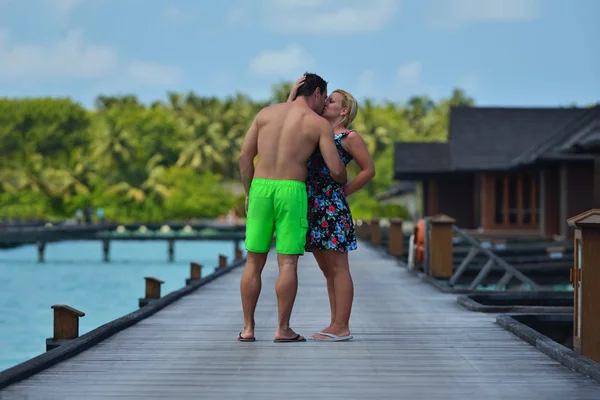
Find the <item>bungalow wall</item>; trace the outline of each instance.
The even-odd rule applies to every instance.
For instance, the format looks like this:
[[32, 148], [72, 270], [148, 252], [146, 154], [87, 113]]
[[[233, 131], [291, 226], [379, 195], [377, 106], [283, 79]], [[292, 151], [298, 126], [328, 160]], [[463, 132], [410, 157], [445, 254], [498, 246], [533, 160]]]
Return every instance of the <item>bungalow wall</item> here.
[[440, 213], [448, 215], [456, 219], [456, 223], [460, 228], [472, 229], [474, 225], [474, 192], [475, 188], [474, 183], [474, 174], [451, 174], [453, 175], [435, 176], [429, 177], [424, 181], [423, 188], [423, 203], [424, 215], [434, 215]]

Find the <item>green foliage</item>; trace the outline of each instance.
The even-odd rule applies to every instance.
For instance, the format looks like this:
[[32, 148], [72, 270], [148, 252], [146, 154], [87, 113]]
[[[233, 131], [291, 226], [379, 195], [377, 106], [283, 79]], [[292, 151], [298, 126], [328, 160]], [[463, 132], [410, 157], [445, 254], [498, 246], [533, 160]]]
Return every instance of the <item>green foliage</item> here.
[[[167, 93], [167, 101], [157, 101], [148, 106], [140, 103], [134, 95], [97, 97], [95, 110], [87, 110], [71, 100], [63, 98], [40, 98], [0, 99], [0, 218], [42, 219], [58, 219], [73, 216], [76, 209], [90, 206], [105, 208], [105, 219], [123, 222], [214, 217], [226, 214], [232, 208], [240, 215], [244, 215], [245, 196], [233, 193], [231, 183], [239, 182], [237, 159], [244, 135], [254, 116], [262, 107], [287, 99], [292, 82], [283, 82], [274, 86], [272, 99], [267, 102], [254, 102], [247, 96], [239, 94], [223, 99], [171, 92]], [[373, 197], [393, 184], [393, 142], [398, 141], [446, 141], [449, 108], [454, 105], [472, 105], [473, 101], [460, 90], [455, 90], [450, 98], [436, 102], [425, 96], [412, 97], [406, 104], [364, 102], [352, 127], [363, 137], [375, 162], [377, 175], [365, 188], [349, 198], [354, 218], [370, 218], [374, 216], [405, 216], [406, 212], [400, 206], [383, 206]], [[358, 173], [357, 164], [349, 165], [350, 175]]]

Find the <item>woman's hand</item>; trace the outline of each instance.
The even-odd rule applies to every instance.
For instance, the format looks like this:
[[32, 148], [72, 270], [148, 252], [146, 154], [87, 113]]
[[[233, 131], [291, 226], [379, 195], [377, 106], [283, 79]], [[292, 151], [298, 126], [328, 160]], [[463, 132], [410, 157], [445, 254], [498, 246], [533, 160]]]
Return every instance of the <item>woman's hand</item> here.
[[297, 92], [299, 88], [304, 82], [306, 78], [305, 74], [298, 79], [296, 81], [293, 85], [289, 96], [287, 102], [290, 102], [294, 101], [297, 95]]

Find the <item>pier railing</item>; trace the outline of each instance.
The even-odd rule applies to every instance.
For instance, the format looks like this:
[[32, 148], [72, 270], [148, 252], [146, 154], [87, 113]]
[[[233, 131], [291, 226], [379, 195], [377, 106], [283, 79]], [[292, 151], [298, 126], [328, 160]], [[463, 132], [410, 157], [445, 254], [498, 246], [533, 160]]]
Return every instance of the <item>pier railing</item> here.
[[448, 290], [477, 291], [486, 286], [502, 291], [517, 287], [521, 290], [541, 291], [545, 284], [565, 284], [562, 277], [567, 278], [567, 266], [570, 261], [569, 245], [555, 239], [528, 237], [501, 238], [477, 234], [473, 235], [457, 226], [454, 219], [444, 215], [426, 216], [414, 226], [411, 233], [406, 225], [402, 230], [403, 221], [397, 218], [389, 220], [375, 218], [368, 221], [357, 221], [357, 234], [360, 239], [370, 242], [373, 246], [386, 249], [387, 253], [396, 257], [405, 262], [409, 270], [421, 270], [426, 278], [442, 285]]
[[190, 278], [185, 279], [185, 286], [166, 295], [161, 297], [160, 287], [163, 281], [153, 277], [145, 277], [144, 297], [139, 299], [139, 309], [117, 319], [100, 326], [91, 331], [79, 336], [79, 319], [85, 316], [84, 312], [64, 304], [57, 304], [50, 307], [54, 311], [53, 328], [53, 336], [46, 339], [46, 352], [29, 360], [0, 372], [0, 390], [14, 383], [27, 378], [51, 366], [74, 356], [105, 340], [117, 333], [151, 316], [168, 305], [193, 292], [217, 278], [243, 265], [246, 261], [241, 252], [236, 252], [233, 262], [229, 263], [225, 255], [219, 254], [217, 266], [212, 273], [206, 276], [202, 276], [202, 265], [192, 262], [190, 266]]
[[30, 244], [35, 244], [39, 262], [44, 262], [46, 246], [50, 243], [64, 241], [101, 241], [103, 260], [108, 263], [110, 259], [110, 243], [114, 241], [162, 241], [167, 243], [167, 255], [170, 262], [174, 261], [175, 255], [175, 241], [197, 241], [210, 240], [233, 241], [236, 253], [239, 249], [240, 244], [245, 238], [245, 225], [210, 224], [204, 223], [202, 224], [189, 224], [161, 225], [155, 224], [147, 226], [142, 224], [126, 225], [107, 224], [87, 225], [68, 225], [16, 228], [0, 231], [0, 247]]
[[475, 290], [485, 279], [492, 270], [495, 265], [501, 267], [505, 272], [496, 284], [497, 290], [505, 290], [508, 284], [514, 277], [530, 288], [530, 290], [538, 290], [539, 286], [533, 280], [529, 278], [512, 265], [510, 264], [480, 243], [479, 241], [473, 238], [455, 225], [452, 228], [454, 233], [472, 246], [462, 262], [450, 278], [448, 283], [451, 287], [455, 286], [459, 279], [466, 270], [469, 265], [474, 259], [478, 253], [483, 253], [488, 257], [488, 261], [484, 265], [469, 286], [468, 290]]

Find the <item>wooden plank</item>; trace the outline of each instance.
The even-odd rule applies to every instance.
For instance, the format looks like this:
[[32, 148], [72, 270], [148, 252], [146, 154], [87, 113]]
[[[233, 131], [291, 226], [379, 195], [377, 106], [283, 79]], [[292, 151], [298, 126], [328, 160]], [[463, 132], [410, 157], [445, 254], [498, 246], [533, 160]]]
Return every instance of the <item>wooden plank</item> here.
[[[355, 338], [352, 342], [336, 343], [311, 342], [286, 344], [273, 344], [277, 310], [273, 287], [277, 276], [276, 257], [271, 253], [263, 275], [263, 291], [256, 314], [256, 343], [239, 343], [236, 339], [242, 323], [239, 289], [240, 270], [236, 270], [170, 305], [148, 318], [78, 355], [0, 392], [0, 398], [86, 399], [112, 396], [119, 399], [140, 398], [235, 398], [254, 399], [277, 398], [303, 399], [338, 398], [419, 399], [492, 399], [525, 398], [529, 399], [600, 398], [600, 384], [566, 368], [495, 324], [495, 316], [469, 312], [456, 303], [455, 296], [441, 293], [399, 266], [395, 260], [382, 258], [378, 252], [361, 243], [358, 250], [350, 254], [350, 263], [355, 285], [355, 297], [351, 326]], [[311, 254], [301, 257], [299, 269], [299, 290], [291, 326], [305, 336], [328, 325], [329, 309], [324, 279]]]

